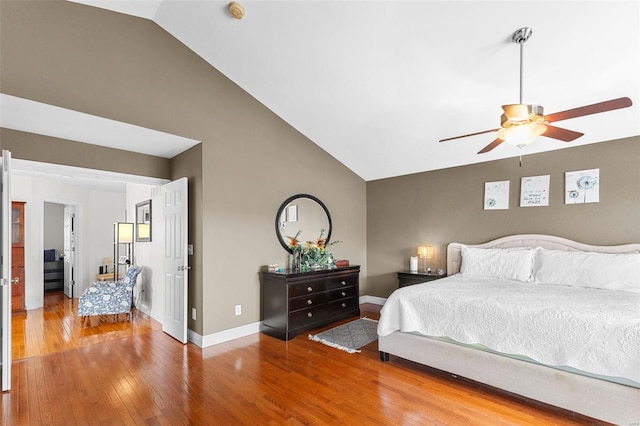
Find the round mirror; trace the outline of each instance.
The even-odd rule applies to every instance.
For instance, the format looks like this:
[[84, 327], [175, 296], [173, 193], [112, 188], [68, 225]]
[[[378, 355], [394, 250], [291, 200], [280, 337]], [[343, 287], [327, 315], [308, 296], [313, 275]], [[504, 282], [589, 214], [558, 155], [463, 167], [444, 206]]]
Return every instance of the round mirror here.
[[289, 241], [299, 233], [298, 237], [298, 241], [302, 242], [311, 241], [315, 242], [324, 230], [323, 237], [328, 245], [331, 236], [332, 228], [332, 224], [331, 217], [327, 208], [319, 199], [311, 195], [305, 194], [299, 194], [291, 197], [284, 201], [278, 210], [275, 221], [276, 233], [281, 244], [289, 253], [294, 253], [289, 246]]

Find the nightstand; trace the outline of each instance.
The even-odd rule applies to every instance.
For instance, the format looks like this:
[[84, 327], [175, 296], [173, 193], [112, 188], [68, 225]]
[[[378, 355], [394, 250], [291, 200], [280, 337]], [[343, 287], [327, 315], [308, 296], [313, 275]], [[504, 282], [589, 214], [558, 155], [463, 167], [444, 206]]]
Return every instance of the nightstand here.
[[[96, 275], [96, 281], [113, 281], [114, 279], [114, 274], [112, 271], [111, 273], [97, 274]], [[119, 276], [119, 279], [123, 277], [121, 276]]]
[[432, 273], [430, 274], [426, 272], [413, 272], [406, 270], [408, 271], [398, 272], [397, 275], [399, 283], [399, 287], [403, 287], [435, 280], [446, 277], [446, 274], [438, 275]]

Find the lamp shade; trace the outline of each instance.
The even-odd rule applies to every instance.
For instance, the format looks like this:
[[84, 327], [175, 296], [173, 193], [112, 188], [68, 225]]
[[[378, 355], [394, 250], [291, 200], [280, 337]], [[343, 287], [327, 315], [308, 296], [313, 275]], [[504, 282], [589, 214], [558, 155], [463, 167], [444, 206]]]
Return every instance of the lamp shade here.
[[418, 247], [418, 254], [420, 258], [430, 258], [432, 257], [434, 252], [434, 248], [432, 246], [424, 245]]
[[133, 223], [122, 222], [118, 222], [114, 224], [114, 242], [123, 244], [128, 243], [133, 243], [134, 227]]

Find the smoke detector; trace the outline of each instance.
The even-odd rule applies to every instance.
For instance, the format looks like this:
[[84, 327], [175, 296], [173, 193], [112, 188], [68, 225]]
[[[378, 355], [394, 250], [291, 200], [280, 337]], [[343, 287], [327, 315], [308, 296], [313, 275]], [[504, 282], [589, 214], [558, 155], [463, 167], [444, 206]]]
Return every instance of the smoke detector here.
[[234, 18], [238, 19], [242, 19], [245, 13], [244, 7], [239, 3], [233, 1], [229, 3], [228, 8], [229, 12]]

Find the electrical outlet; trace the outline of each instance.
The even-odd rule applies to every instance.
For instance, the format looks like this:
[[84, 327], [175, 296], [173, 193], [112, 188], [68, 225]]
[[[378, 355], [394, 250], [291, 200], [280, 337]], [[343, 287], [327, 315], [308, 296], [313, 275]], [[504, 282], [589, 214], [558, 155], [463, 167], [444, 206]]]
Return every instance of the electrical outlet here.
[[235, 315], [238, 316], [242, 314], [242, 310], [241, 305], [236, 305], [235, 308]]
[[196, 320], [197, 316], [197, 313], [196, 308], [192, 308], [192, 316], [191, 314], [192, 320]]

